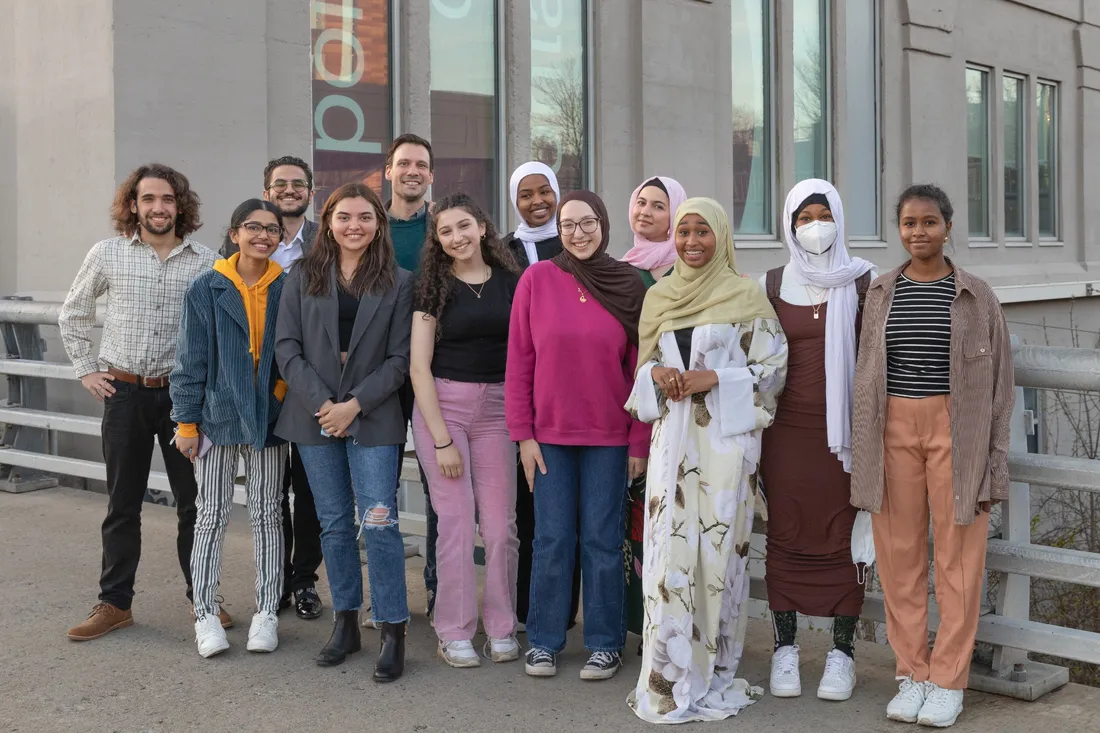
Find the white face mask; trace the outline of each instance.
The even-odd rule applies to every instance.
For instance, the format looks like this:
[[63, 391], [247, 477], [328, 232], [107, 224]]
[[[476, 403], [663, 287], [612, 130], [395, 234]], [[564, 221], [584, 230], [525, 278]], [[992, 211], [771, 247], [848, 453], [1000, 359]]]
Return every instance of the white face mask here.
[[865, 582], [867, 567], [874, 564], [876, 559], [871, 516], [869, 512], [862, 510], [857, 513], [851, 536], [851, 545], [852, 561], [857, 567], [857, 580], [861, 585]]
[[811, 254], [818, 255], [823, 254], [833, 247], [836, 241], [838, 233], [835, 222], [815, 221], [800, 227], [796, 229], [796, 240], [804, 250]]

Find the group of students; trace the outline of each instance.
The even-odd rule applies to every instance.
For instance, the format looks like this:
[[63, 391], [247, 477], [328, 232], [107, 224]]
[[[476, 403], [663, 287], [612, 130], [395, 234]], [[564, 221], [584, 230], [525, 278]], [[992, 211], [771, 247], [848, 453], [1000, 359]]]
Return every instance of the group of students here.
[[[886, 713], [892, 719], [948, 727], [960, 714], [977, 624], [990, 505], [1007, 497], [1008, 421], [1015, 395], [1005, 319], [991, 288], [944, 256], [954, 214], [947, 196], [933, 185], [912, 186], [897, 199], [898, 234], [911, 259], [883, 276], [847, 251], [841, 197], [826, 180], [802, 181], [788, 194], [781, 224], [791, 261], [755, 281], [736, 270], [732, 229], [721, 204], [692, 197], [671, 177], [649, 177], [630, 196], [632, 247], [621, 261], [610, 256], [611, 222], [601, 197], [586, 190], [562, 195], [552, 169], [533, 161], [514, 171], [509, 190], [520, 226], [502, 239], [479, 203], [459, 192], [400, 219], [420, 222], [425, 236], [391, 234], [392, 211], [407, 183], [429, 186], [434, 162], [428, 141], [404, 135], [391, 148], [386, 170], [396, 196], [388, 206], [363, 183], [340, 185], [323, 204], [310, 250], [288, 275], [270, 258], [285, 234], [279, 207], [251, 198], [234, 211], [227, 236], [238, 253], [208, 262], [186, 290], [170, 391], [176, 448], [194, 462], [198, 483], [198, 519], [192, 565], [198, 651], [207, 657], [227, 649], [217, 594], [220, 559], [238, 460], [244, 458], [256, 551], [258, 612], [249, 635], [250, 651], [274, 650], [282, 569], [277, 499], [288, 443], [295, 444], [312, 487], [334, 612], [334, 632], [316, 661], [336, 665], [361, 647], [359, 611], [364, 601], [357, 538], [365, 539], [373, 619], [382, 632], [374, 680], [386, 682], [402, 675], [408, 604], [395, 494], [408, 421], [438, 527], [434, 621], [440, 658], [453, 667], [480, 666], [475, 532], [484, 541], [483, 656], [499, 663], [521, 658], [517, 632], [527, 631], [526, 673], [552, 677], [583, 597], [584, 679], [609, 679], [620, 669], [628, 629], [641, 635], [641, 672], [628, 703], [638, 716], [655, 724], [724, 719], [759, 699], [764, 691], [737, 677], [747, 623], [749, 542], [756, 511], [767, 517], [766, 582], [776, 637], [769, 688], [777, 698], [801, 695], [797, 613], [834, 618], [833, 641], [817, 691], [822, 700], [847, 700], [855, 688], [854, 637], [864, 595], [864, 572], [852, 548], [872, 532], [900, 686]], [[936, 589], [942, 617], [933, 650], [927, 645], [928, 516], [935, 532]]]

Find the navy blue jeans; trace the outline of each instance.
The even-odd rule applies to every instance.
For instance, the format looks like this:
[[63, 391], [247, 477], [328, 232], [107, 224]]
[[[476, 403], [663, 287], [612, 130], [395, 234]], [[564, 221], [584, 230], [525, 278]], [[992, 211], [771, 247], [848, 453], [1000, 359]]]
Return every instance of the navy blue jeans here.
[[625, 583], [623, 547], [625, 528], [625, 488], [627, 484], [627, 446], [585, 447], [540, 444], [547, 471], [544, 476], [536, 469], [534, 490], [535, 534], [527, 635], [532, 646], [558, 652], [564, 647], [570, 614], [570, 599], [578, 534], [580, 539], [584, 644], [591, 651], [621, 651], [625, 642]]
[[402, 623], [409, 619], [405, 573], [404, 544], [399, 530], [396, 494], [399, 460], [398, 445], [364, 446], [347, 438], [330, 440], [324, 445], [298, 445], [298, 450], [309, 476], [321, 532], [321, 542], [334, 611], [360, 610], [363, 599], [363, 583], [355, 526], [355, 508], [357, 504], [366, 550], [370, 593], [373, 617], [377, 622]]

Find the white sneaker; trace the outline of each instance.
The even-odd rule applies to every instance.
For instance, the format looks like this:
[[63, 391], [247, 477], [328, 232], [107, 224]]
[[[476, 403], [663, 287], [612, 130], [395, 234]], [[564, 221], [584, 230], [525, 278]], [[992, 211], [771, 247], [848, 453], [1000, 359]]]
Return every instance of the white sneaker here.
[[771, 662], [770, 685], [770, 692], [773, 697], [784, 698], [797, 697], [801, 695], [801, 688], [799, 666], [799, 647], [795, 645], [781, 647], [774, 652]]
[[480, 659], [470, 640], [463, 640], [446, 642], [441, 640], [438, 646], [438, 655], [450, 666], [458, 668], [471, 668], [480, 666]]
[[827, 654], [823, 676], [820, 681], [817, 693], [818, 698], [831, 701], [845, 701], [851, 697], [856, 683], [856, 677], [854, 660], [842, 651], [834, 649]]
[[514, 661], [520, 658], [520, 647], [518, 641], [514, 635], [503, 639], [489, 638], [483, 653], [495, 663], [500, 663]]
[[915, 682], [910, 678], [900, 678], [899, 691], [887, 706], [887, 719], [910, 723], [916, 722], [924, 704], [930, 683], [924, 682]]
[[249, 652], [274, 652], [278, 645], [278, 620], [275, 614], [270, 612], [263, 612], [254, 614], [250, 628], [246, 647]]
[[917, 722], [921, 725], [933, 727], [950, 727], [955, 723], [963, 708], [963, 690], [946, 689], [929, 682], [925, 701], [919, 712]]
[[196, 620], [194, 625], [198, 652], [203, 658], [209, 658], [227, 650], [229, 646], [225, 631], [216, 615], [204, 614]]

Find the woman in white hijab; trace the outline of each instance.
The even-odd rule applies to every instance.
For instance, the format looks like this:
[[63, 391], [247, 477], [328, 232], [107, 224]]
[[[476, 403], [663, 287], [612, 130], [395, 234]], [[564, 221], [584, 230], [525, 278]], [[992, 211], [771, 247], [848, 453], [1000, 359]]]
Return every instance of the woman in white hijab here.
[[766, 580], [775, 633], [775, 650], [771, 664], [770, 691], [776, 697], [800, 696], [799, 649], [795, 644], [798, 614], [833, 618], [834, 648], [828, 653], [817, 697], [828, 700], [847, 700], [855, 685], [853, 638], [865, 594], [859, 571], [852, 561], [850, 538], [857, 511], [850, 503], [851, 419], [856, 355], [862, 300], [873, 277], [871, 262], [850, 256], [846, 247], [843, 208], [839, 194], [828, 181], [812, 179], [799, 182], [787, 196], [783, 216], [784, 232], [791, 261], [760, 278], [790, 343], [786, 389], [780, 398], [774, 423], [764, 434], [760, 472], [768, 509]]

